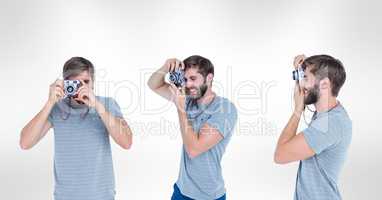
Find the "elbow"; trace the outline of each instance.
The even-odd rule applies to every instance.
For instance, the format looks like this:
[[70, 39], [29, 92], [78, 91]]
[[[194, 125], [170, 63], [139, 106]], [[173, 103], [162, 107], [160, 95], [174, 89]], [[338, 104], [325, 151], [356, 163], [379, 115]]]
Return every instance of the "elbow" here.
[[150, 80], [147, 82], [147, 85], [150, 89], [154, 91], [156, 89], [153, 84], [152, 84]]
[[28, 150], [32, 148], [34, 146], [24, 137], [25, 135], [25, 128], [21, 131], [19, 145], [22, 150]]
[[131, 149], [132, 143], [123, 143], [125, 144], [120, 144], [121, 148], [125, 149], [123, 150], [127, 150]]
[[197, 157], [202, 153], [194, 148], [187, 148], [186, 151], [187, 154], [190, 159], [193, 159]]
[[189, 158], [192, 159], [193, 159], [197, 157], [199, 156], [197, 155], [201, 154], [194, 151], [188, 151], [187, 153]]
[[124, 149], [124, 150], [128, 150], [131, 149], [132, 143], [132, 137], [131, 137], [127, 139], [123, 142], [119, 143], [120, 147]]
[[283, 160], [278, 156], [275, 155], [274, 158], [274, 163], [279, 164], [285, 164], [281, 161]]
[[284, 158], [281, 152], [276, 151], [274, 155], [274, 161], [276, 164], [280, 164], [280, 165], [288, 163]]
[[22, 150], [28, 150], [32, 148], [32, 145], [28, 143], [25, 139], [21, 138], [19, 144], [19, 145]]

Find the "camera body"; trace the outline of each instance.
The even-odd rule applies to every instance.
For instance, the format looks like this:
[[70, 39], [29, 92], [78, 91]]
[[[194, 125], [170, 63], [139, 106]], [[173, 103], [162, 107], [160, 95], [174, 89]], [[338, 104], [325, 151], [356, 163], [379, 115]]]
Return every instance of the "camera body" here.
[[70, 97], [71, 97], [75, 96], [78, 90], [81, 86], [82, 85], [80, 80], [64, 80], [64, 88], [65, 98]]
[[300, 67], [297, 68], [297, 69], [292, 72], [293, 80], [299, 81], [304, 79], [304, 72], [302, 68]]
[[174, 84], [177, 87], [181, 87], [185, 85], [185, 82], [184, 71], [178, 68], [178, 69], [174, 70], [176, 71], [170, 72], [169, 77], [170, 82]]

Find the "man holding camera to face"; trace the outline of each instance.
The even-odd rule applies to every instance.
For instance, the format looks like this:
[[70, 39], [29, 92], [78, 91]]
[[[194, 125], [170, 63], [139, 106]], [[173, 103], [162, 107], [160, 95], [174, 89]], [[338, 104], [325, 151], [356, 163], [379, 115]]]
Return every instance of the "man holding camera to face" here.
[[[340, 200], [341, 196], [337, 185], [340, 172], [344, 164], [349, 146], [351, 142], [352, 132], [352, 123], [347, 113], [344, 108], [337, 99], [340, 89], [344, 83], [346, 78], [346, 74], [343, 65], [339, 60], [327, 55], [320, 55], [312, 56], [307, 58], [303, 55], [300, 55], [295, 58], [294, 65], [296, 69], [294, 72], [294, 79], [297, 80], [294, 93], [294, 101], [295, 105], [294, 112], [282, 132], [278, 141], [274, 157], [275, 162], [279, 164], [284, 164], [296, 161], [300, 161], [297, 177], [294, 200]], [[308, 127], [300, 133], [296, 134], [299, 122], [306, 106], [313, 104], [316, 110]]]
[[[174, 188], [171, 200], [185, 200], [194, 199], [203, 200], [226, 199], [224, 181], [222, 176], [221, 161], [222, 157], [231, 137], [237, 118], [237, 112], [235, 106], [227, 99], [216, 95], [212, 88], [212, 83], [214, 75], [214, 67], [210, 61], [203, 57], [195, 55], [187, 58], [183, 62], [177, 59], [168, 59], [160, 69], [153, 73], [148, 82], [149, 87], [156, 93], [170, 101], [174, 102], [177, 110], [183, 144], [179, 176]], [[170, 72], [170, 84], [165, 81], [165, 75]]]
[[113, 200], [115, 195], [114, 176], [111, 149], [109, 139], [109, 134], [118, 145], [125, 149], [129, 149], [132, 143], [132, 133], [122, 114], [118, 105], [114, 99], [106, 97], [95, 96], [93, 91], [94, 81], [94, 68], [91, 62], [81, 57], [73, 57], [65, 63], [63, 70], [63, 76], [64, 80], [57, 80], [50, 86], [49, 97], [48, 101], [42, 109], [23, 129], [21, 133], [20, 144], [21, 148], [26, 149], [30, 149], [44, 137], [50, 128], [54, 128], [54, 169], [55, 183], [54, 200]]

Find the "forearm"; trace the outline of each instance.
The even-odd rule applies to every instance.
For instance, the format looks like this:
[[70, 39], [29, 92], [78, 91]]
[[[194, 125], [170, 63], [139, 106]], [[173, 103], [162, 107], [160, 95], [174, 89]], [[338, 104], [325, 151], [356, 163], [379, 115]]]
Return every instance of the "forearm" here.
[[115, 117], [109, 112], [106, 109], [103, 104], [97, 101], [95, 105], [96, 110], [105, 126], [109, 134], [118, 145], [125, 149], [129, 149], [131, 147], [132, 141], [132, 133], [130, 128], [126, 122], [122, 119]]
[[196, 150], [198, 140], [198, 136], [194, 131], [191, 125], [188, 121], [188, 119], [185, 111], [183, 110], [179, 110], [178, 108], [178, 114], [180, 126], [181, 133], [184, 146], [188, 153], [189, 153]]
[[301, 112], [294, 112], [290, 118], [287, 124], [283, 130], [279, 138], [277, 146], [279, 147], [281, 145], [286, 143], [294, 137], [296, 136], [298, 126], [301, 116]]
[[153, 73], [149, 79], [148, 84], [149, 87], [154, 90], [161, 87], [166, 84], [165, 80], [165, 76], [167, 73], [167, 71], [165, 67], [161, 67], [161, 68], [157, 70], [157, 71]]
[[48, 122], [48, 118], [51, 111], [54, 105], [55, 104], [48, 101], [37, 115], [22, 129], [20, 137], [20, 146], [24, 149], [28, 149], [32, 147], [40, 140], [43, 135], [45, 131], [44, 128], [46, 128], [47, 129], [51, 127], [46, 127]]

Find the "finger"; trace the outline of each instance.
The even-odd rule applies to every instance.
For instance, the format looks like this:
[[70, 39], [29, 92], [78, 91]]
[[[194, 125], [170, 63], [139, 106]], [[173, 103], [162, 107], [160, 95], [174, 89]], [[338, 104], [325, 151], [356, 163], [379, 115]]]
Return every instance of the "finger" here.
[[60, 79], [56, 79], [56, 81], [50, 86], [54, 86], [62, 88], [64, 87], [63, 82], [64, 81]]
[[86, 102], [84, 100], [77, 97], [78, 98], [72, 98], [76, 101], [78, 101], [84, 103]]
[[85, 102], [86, 98], [86, 95], [84, 91], [80, 91], [82, 92], [78, 93], [76, 98], [73, 99], [78, 100], [82, 102]]
[[56, 90], [57, 89], [63, 91], [63, 88], [60, 86], [57, 85], [53, 86], [55, 89]]
[[175, 91], [176, 87], [173, 83], [170, 83], [169, 89], [172, 91]]
[[181, 69], [184, 70], [185, 69], [185, 65], [182, 61], [181, 63]]
[[82, 86], [85, 86], [86, 84], [82, 79], [78, 80], [80, 81]]
[[84, 88], [78, 93], [78, 97], [82, 99], [86, 99], [84, 98], [88, 97], [88, 90]]
[[304, 59], [304, 55], [302, 55], [299, 57], [298, 64], [301, 65], [303, 63]]
[[58, 77], [54, 82], [54, 84], [59, 84], [60, 83], [60, 79]]
[[178, 95], [179, 93], [179, 88], [177, 87], [172, 83], [170, 85], [170, 89], [174, 95]]
[[175, 60], [175, 70], [177, 70], [179, 68], [180, 64], [178, 60]]
[[171, 59], [168, 59], [167, 63], [168, 67], [168, 71], [171, 72], [172, 70], [172, 63], [171, 65], [172, 61]]
[[180, 89], [182, 95], [185, 95], [186, 94], [186, 90], [185, 86], [182, 86]]
[[63, 88], [64, 86], [64, 80], [60, 79], [58, 79], [58, 83], [57, 84], [61, 87]]
[[166, 66], [168, 71], [171, 72], [171, 59], [168, 59], [166, 62]]
[[64, 93], [63, 89], [59, 87], [56, 87], [55, 90], [56, 93], [61, 93], [59, 94]]
[[58, 97], [60, 99], [64, 97], [65, 96], [64, 92], [59, 88], [56, 88], [55, 93], [56, 97]]
[[64, 91], [63, 93], [62, 91], [58, 93], [58, 96], [60, 100], [64, 98], [65, 96]]
[[295, 93], [300, 93], [301, 89], [301, 87], [298, 82], [296, 82], [295, 87], [294, 91], [295, 89]]
[[170, 72], [173, 72], [175, 69], [175, 64], [173, 60], [170, 62]]
[[87, 90], [87, 87], [84, 85], [83, 85], [79, 87], [76, 93], [77, 94], [81, 93], [83, 90]]
[[65, 95], [65, 92], [62, 90], [60, 90], [61, 97], [62, 99]]

